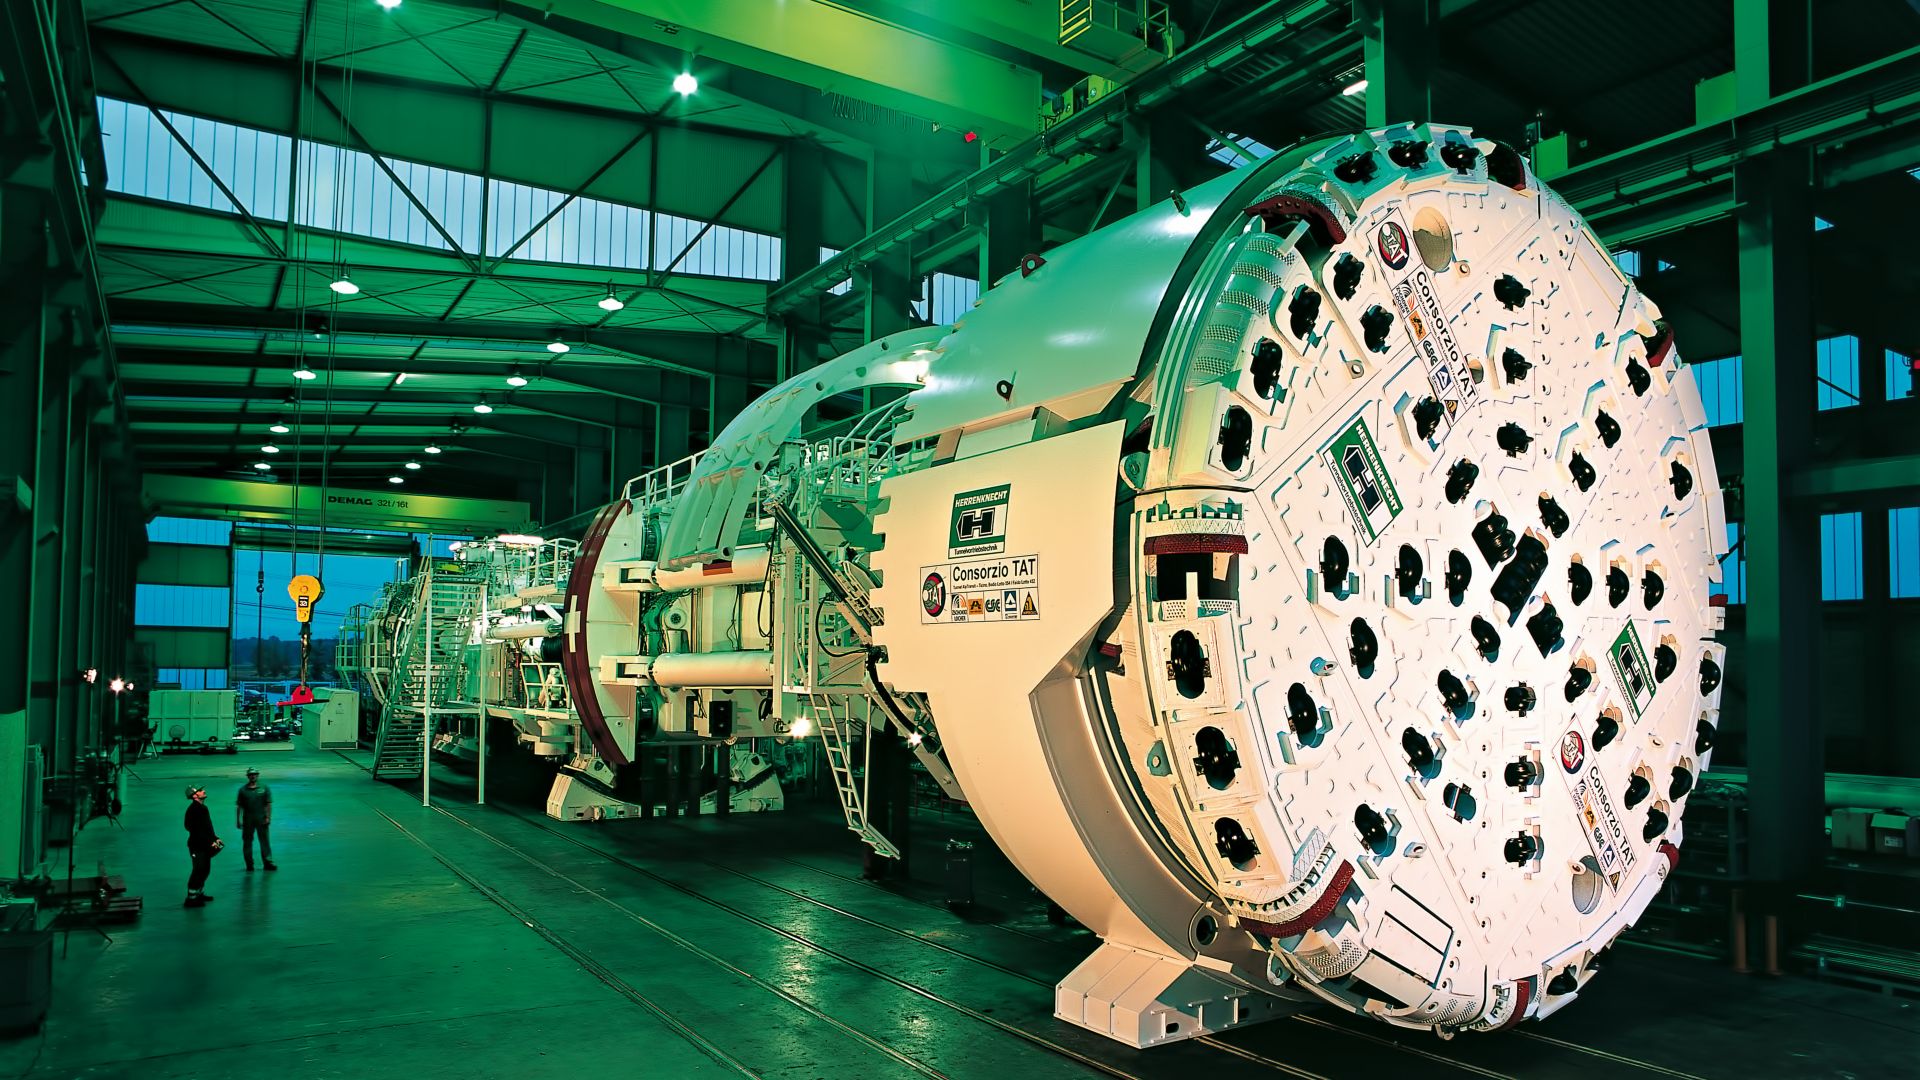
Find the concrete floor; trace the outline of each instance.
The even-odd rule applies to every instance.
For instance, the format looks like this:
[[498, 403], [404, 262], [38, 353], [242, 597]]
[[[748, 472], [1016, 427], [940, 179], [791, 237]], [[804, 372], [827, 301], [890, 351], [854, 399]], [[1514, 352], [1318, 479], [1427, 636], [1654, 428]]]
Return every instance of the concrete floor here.
[[[81, 834], [77, 861], [121, 874], [149, 906], [137, 924], [56, 942], [56, 1002], [41, 1035], [0, 1043], [0, 1076], [173, 1078], [714, 1076], [1031, 1078], [1297, 1076], [1667, 1077], [1671, 1078], [1920, 1076], [1920, 1011], [1911, 1002], [1799, 980], [1742, 980], [1706, 963], [1626, 948], [1578, 1005], [1515, 1034], [1439, 1041], [1316, 1010], [1213, 1039], [1136, 1052], [1050, 1019], [1050, 984], [1092, 948], [1084, 931], [1047, 924], [1040, 903], [984, 844], [978, 850], [981, 903], [963, 919], [946, 910], [931, 880], [880, 887], [857, 880], [858, 849], [821, 807], [768, 816], [559, 827], [498, 786], [495, 806], [477, 809], [463, 780], [435, 781], [436, 811], [336, 754], [301, 752], [149, 760], [129, 782], [122, 830], [98, 819]], [[246, 765], [257, 762], [275, 791], [278, 874], [243, 874], [229, 803]], [[233, 846], [216, 860], [208, 908], [182, 909], [187, 862], [179, 817], [188, 780], [207, 784], [217, 826]], [[916, 835], [924, 877], [935, 877], [938, 840], [976, 834], [965, 819], [926, 817]]]

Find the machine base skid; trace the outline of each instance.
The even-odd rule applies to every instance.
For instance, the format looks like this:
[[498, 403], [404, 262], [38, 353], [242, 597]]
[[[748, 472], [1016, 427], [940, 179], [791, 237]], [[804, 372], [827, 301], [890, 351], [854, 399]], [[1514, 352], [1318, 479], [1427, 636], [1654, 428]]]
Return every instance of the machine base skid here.
[[603, 793], [576, 777], [564, 774], [555, 778], [546, 805], [546, 816], [561, 821], [593, 821], [642, 817], [643, 808], [638, 804], [624, 801]]
[[1284, 1016], [1296, 1007], [1289, 1002], [1249, 988], [1181, 959], [1106, 942], [1056, 986], [1056, 1018], [1089, 1029], [1137, 1049], [1212, 1034]]

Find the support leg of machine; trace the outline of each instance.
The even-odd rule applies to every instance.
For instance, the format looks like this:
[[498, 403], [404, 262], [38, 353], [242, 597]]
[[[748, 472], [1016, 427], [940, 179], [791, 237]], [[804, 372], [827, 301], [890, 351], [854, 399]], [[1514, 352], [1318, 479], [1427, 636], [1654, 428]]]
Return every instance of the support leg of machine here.
[[1286, 1015], [1292, 1007], [1281, 999], [1256, 992], [1180, 958], [1153, 953], [1107, 941], [1056, 986], [1055, 1017], [1138, 1048], [1215, 1033]]

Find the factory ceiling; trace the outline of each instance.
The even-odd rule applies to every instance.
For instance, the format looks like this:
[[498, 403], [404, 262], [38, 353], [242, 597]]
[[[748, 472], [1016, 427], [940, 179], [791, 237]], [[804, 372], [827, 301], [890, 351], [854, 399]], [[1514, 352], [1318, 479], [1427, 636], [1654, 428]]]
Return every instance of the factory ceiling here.
[[[115, 349], [143, 468], [196, 475], [289, 477], [366, 487], [394, 475], [423, 491], [522, 497], [561, 478], [608, 493], [626, 476], [702, 445], [710, 423], [773, 379], [783, 326], [766, 318], [769, 292], [835, 250], [855, 248], [877, 223], [955, 186], [1033, 135], [1038, 102], [1086, 77], [1125, 79], [1131, 64], [1060, 44], [1056, 9], [1022, 0], [797, 2], [770, 7], [718, 0], [398, 0], [93, 0], [87, 8], [109, 194], [97, 232]], [[1444, 0], [1435, 9], [1432, 111], [1521, 144], [1536, 130], [1569, 133], [1575, 163], [1655, 141], [1695, 121], [1695, 85], [1732, 67], [1731, 17], [1725, 5]], [[1179, 0], [1167, 9], [1181, 41], [1228, 57], [1185, 85], [1159, 116], [1203, 174], [1235, 162], [1226, 141], [1261, 149], [1366, 124], [1361, 40], [1348, 2]], [[1128, 149], [1132, 129], [1116, 125], [1110, 137], [1058, 154], [1042, 138], [1030, 180], [1039, 244], [1057, 243], [1147, 201]], [[1648, 239], [1649, 264], [1679, 267], [1657, 294], [1729, 332], [1711, 348], [1733, 349], [1727, 237], [1710, 229]], [[981, 223], [969, 209], [914, 238], [914, 269], [974, 276]], [[1898, 174], [1827, 196], [1841, 226], [1913, 216]], [[1879, 58], [1893, 40], [1815, 33], [1816, 75], [1833, 75]], [[831, 280], [815, 281], [813, 317], [855, 343], [860, 289], [822, 297]], [[1844, 17], [1911, 29], [1919, 15], [1902, 0], [1846, 0]], [[808, 172], [807, 242], [792, 249], [796, 147]], [[575, 467], [583, 446], [609, 458], [589, 483]], [[400, 472], [431, 443], [441, 452], [427, 469]], [[1848, 245], [1898, 245], [1857, 226]], [[1889, 249], [1869, 264], [1910, 274]]]

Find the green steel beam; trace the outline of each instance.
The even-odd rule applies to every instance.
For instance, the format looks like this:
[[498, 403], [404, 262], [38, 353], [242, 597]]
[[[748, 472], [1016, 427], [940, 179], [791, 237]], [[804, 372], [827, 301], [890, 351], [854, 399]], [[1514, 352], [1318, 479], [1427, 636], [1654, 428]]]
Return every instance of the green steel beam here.
[[1909, 502], [1920, 490], [1920, 454], [1810, 464], [1795, 470], [1789, 481], [1788, 494], [1795, 499], [1816, 500], [1842, 500], [1850, 504], [1880, 501]]
[[[1576, 207], [1604, 238], [1617, 242], [1611, 223], [1648, 214], [1656, 205], [1715, 191], [1718, 195], [1668, 224], [1671, 230], [1715, 220], [1732, 210], [1731, 183], [1736, 166], [1778, 150], [1793, 149], [1819, 154], [1822, 172], [1845, 160], [1847, 144], [1908, 129], [1920, 121], [1920, 47], [1913, 47], [1820, 81], [1780, 92], [1769, 100], [1737, 106], [1734, 117], [1689, 128], [1570, 169], [1554, 181], [1555, 190]], [[1642, 227], [1637, 236], [1651, 235]]]
[[792, 0], [779, 4], [746, 4], [715, 0], [550, 0], [551, 13], [685, 52], [697, 58], [691, 69], [700, 76], [703, 62], [714, 61], [745, 71], [765, 73], [816, 90], [903, 112], [960, 130], [976, 129], [985, 137], [1011, 144], [1035, 131], [1041, 98], [1039, 77], [1034, 71], [891, 25], [819, 0]]
[[308, 485], [296, 485], [156, 474], [145, 477], [142, 488], [145, 501], [157, 514], [237, 520], [311, 523], [324, 510], [330, 523], [371, 527], [478, 534], [523, 529], [532, 522], [527, 504], [517, 501], [436, 496], [389, 490], [356, 490]]
[[767, 316], [778, 317], [848, 278], [859, 267], [945, 224], [965, 220], [970, 206], [999, 190], [1032, 179], [1075, 155], [1112, 153], [1121, 141], [1122, 127], [1131, 116], [1167, 106], [1230, 75], [1237, 66], [1274, 49], [1303, 30], [1324, 26], [1346, 13], [1346, 5], [1327, 0], [1271, 0], [1190, 49], [1036, 137], [1023, 142], [975, 173], [968, 175], [906, 213], [887, 221], [833, 258], [776, 288], [767, 300]]

